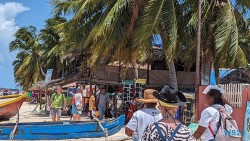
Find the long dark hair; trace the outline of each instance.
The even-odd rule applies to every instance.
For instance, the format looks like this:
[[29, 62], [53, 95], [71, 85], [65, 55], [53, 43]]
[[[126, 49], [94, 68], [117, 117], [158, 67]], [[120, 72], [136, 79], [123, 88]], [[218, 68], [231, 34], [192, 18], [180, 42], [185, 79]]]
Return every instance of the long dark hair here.
[[225, 104], [222, 98], [222, 94], [219, 90], [213, 89], [211, 89], [207, 94], [209, 95], [207, 96], [211, 96], [215, 99], [214, 100], [213, 104], [219, 104], [223, 106], [225, 105]]

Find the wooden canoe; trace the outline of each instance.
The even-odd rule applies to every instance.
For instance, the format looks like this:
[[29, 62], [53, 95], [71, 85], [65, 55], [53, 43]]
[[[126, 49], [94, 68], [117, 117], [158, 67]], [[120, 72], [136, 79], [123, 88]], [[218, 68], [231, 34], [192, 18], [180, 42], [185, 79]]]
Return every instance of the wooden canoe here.
[[[86, 122], [45, 122], [23, 123], [19, 123], [17, 127], [16, 133], [14, 137], [15, 140], [52, 140], [69, 139], [90, 138], [105, 137], [105, 135], [101, 128], [98, 124], [97, 122], [88, 122], [84, 121]], [[122, 128], [124, 124], [125, 117], [126, 116], [122, 115], [119, 117], [111, 121], [102, 121], [101, 123], [104, 128], [108, 130], [108, 135], [112, 135], [118, 132]], [[11, 131], [12, 131], [15, 125], [14, 123], [10, 124], [0, 124], [0, 140], [9, 140], [10, 138]]]
[[19, 97], [21, 95], [7, 95], [3, 96], [0, 96], [0, 99], [6, 99]]
[[25, 100], [26, 98], [26, 94], [22, 94], [24, 95], [18, 95], [6, 96], [0, 97], [0, 119], [8, 119], [14, 116], [18, 113], [18, 108], [20, 108]]

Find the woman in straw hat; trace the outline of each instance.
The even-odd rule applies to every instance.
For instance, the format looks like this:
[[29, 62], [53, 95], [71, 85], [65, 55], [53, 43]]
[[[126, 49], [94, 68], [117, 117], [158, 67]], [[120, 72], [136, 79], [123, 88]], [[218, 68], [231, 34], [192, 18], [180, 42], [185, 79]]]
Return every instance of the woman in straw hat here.
[[138, 137], [134, 137], [134, 138], [138, 138], [140, 139], [142, 135], [145, 128], [149, 125], [162, 119], [162, 116], [159, 110], [156, 109], [157, 102], [158, 102], [156, 98], [153, 96], [153, 92], [157, 90], [150, 89], [146, 89], [144, 92], [144, 98], [142, 99], [136, 99], [136, 101], [144, 103], [145, 108], [142, 109], [135, 112], [132, 117], [130, 121], [128, 123], [125, 129], [125, 134], [129, 136], [132, 136], [133, 132], [134, 133], [138, 134]]
[[159, 108], [162, 114], [163, 118], [163, 119], [157, 122], [146, 127], [142, 136], [141, 140], [144, 141], [173, 141], [177, 140], [186, 141], [194, 141], [196, 140], [192, 135], [191, 131], [184, 125], [175, 119], [175, 114], [178, 108], [178, 106], [181, 106], [186, 103], [180, 101], [186, 101], [185, 97], [182, 93], [175, 90], [167, 85], [165, 85], [160, 92], [155, 91], [153, 95], [158, 99], [159, 103]]

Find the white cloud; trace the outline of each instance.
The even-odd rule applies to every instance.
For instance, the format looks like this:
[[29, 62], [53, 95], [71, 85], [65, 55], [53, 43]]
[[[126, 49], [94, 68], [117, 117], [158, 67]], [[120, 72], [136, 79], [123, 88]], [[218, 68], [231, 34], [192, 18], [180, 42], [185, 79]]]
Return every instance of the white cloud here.
[[6, 2], [5, 4], [1, 4], [0, 2], [0, 23], [1, 23], [0, 27], [0, 31], [6, 31], [17, 30], [18, 28], [15, 24], [15, 18], [18, 14], [29, 10], [29, 8], [25, 7], [23, 4], [14, 2]]
[[[0, 64], [1, 62], [3, 63], [7, 61], [11, 61], [10, 56], [6, 55], [9, 53], [8, 48], [9, 43], [13, 38], [13, 34], [17, 31], [19, 27], [15, 24], [15, 19], [17, 15], [25, 11], [27, 11], [30, 9], [26, 7], [23, 4], [14, 2], [5, 2], [7, 3], [0, 4], [0, 57], [1, 55]], [[4, 61], [3, 59], [4, 57]]]
[[[13, 37], [14, 33], [20, 28], [16, 25], [15, 21], [16, 23], [15, 19], [17, 15], [30, 10], [30, 8], [24, 6], [23, 4], [15, 2], [8, 2], [4, 3], [0, 3], [0, 73], [0, 77], [5, 77], [3, 76], [10, 73], [6, 71], [10, 71], [13, 69], [12, 64], [13, 58], [14, 60], [15, 53], [9, 53], [9, 44], [13, 39]], [[13, 78], [13, 76], [10, 77]]]

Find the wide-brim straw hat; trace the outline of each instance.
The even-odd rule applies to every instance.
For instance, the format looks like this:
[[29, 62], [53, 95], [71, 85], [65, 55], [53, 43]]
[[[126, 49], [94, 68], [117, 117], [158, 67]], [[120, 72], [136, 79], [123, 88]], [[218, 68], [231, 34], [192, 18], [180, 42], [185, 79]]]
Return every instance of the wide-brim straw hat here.
[[175, 107], [182, 106], [186, 105], [186, 99], [183, 93], [174, 89], [174, 88], [167, 85], [165, 85], [161, 90], [160, 92], [156, 91], [155, 90], [153, 94], [159, 101], [159, 102], [162, 106], [169, 107]]
[[135, 100], [142, 103], [158, 103], [158, 101], [153, 95], [153, 93], [157, 90], [151, 89], [147, 89], [145, 90], [144, 91], [144, 98], [138, 99]]

